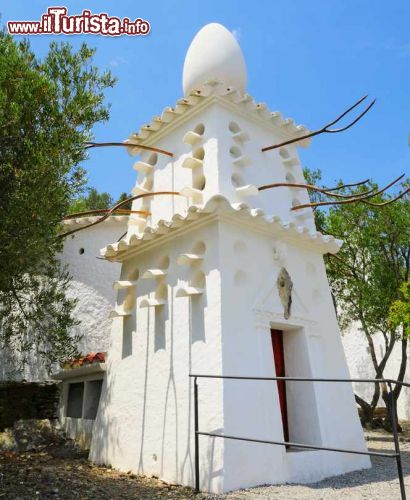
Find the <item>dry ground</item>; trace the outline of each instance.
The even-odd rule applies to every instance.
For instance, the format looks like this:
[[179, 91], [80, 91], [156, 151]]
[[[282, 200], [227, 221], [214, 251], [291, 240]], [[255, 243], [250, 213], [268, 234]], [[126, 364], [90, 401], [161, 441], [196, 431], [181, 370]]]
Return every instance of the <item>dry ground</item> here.
[[[196, 496], [191, 489], [166, 484], [156, 479], [120, 473], [108, 468], [98, 467], [89, 463], [83, 454], [56, 446], [35, 452], [17, 453], [5, 452], [0, 455], [0, 499], [25, 499], [102, 499], [149, 499], [153, 498], [194, 499], [218, 498], [230, 500], [251, 498], [256, 499], [296, 500], [321, 499], [380, 499], [387, 500], [400, 498], [395, 461], [391, 459], [377, 458], [373, 459], [373, 469], [356, 472], [332, 478], [311, 485], [290, 485], [263, 487], [235, 492], [225, 496], [213, 497], [202, 494]], [[388, 451], [394, 449], [389, 436], [380, 432], [367, 433], [369, 449]], [[408, 494], [410, 498], [410, 441], [408, 437], [403, 437], [401, 444]]]

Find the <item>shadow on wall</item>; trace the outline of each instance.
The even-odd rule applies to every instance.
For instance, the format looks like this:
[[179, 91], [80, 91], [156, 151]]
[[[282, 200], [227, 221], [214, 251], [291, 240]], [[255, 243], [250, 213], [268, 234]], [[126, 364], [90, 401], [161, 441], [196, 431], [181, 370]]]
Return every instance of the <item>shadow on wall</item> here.
[[199, 341], [205, 342], [204, 312], [206, 305], [206, 300], [205, 296], [201, 295], [199, 296], [194, 296], [191, 300], [191, 316], [192, 334], [191, 332], [192, 343]]
[[73, 328], [72, 335], [79, 335], [83, 337], [79, 344], [79, 350], [83, 353], [107, 351], [109, 346], [109, 342], [112, 320], [110, 316], [113, 304], [108, 300], [95, 288], [78, 281], [73, 280], [70, 285], [70, 289], [68, 295], [71, 298], [75, 298], [79, 299], [77, 304], [73, 312], [73, 316], [80, 320], [81, 324]]
[[[111, 375], [112, 379], [109, 387], [107, 380], [107, 374], [104, 375], [103, 383], [97, 416], [93, 426], [92, 443], [92, 452], [89, 456], [90, 460], [103, 465], [111, 466], [112, 464], [109, 458], [111, 449], [118, 449], [120, 443], [118, 438], [120, 429], [119, 426], [121, 422], [110, 417], [109, 408], [112, 403], [112, 396], [110, 387], [115, 384], [115, 376]], [[97, 456], [99, 460], [95, 460]]]
[[178, 438], [179, 423], [178, 418], [178, 403], [177, 390], [175, 381], [174, 360], [174, 323], [173, 319], [174, 315], [174, 301], [173, 294], [170, 293], [171, 302], [170, 307], [171, 311], [169, 357], [170, 357], [169, 366], [170, 366], [164, 405], [163, 430], [163, 434], [161, 450], [161, 475], [163, 475], [164, 470], [166, 433], [167, 415], [170, 404], [169, 400], [172, 398], [172, 402], [174, 406], [175, 416], [175, 477], [178, 483], [180, 479], [178, 468], [179, 459], [179, 451], [178, 447], [179, 443]]
[[[113, 306], [95, 289], [78, 281], [72, 281], [68, 295], [72, 298], [77, 297], [79, 301], [73, 312], [74, 317], [81, 321], [80, 325], [74, 327], [71, 332], [73, 336], [78, 335], [83, 337], [78, 346], [78, 350], [83, 354], [106, 351], [108, 348], [111, 325], [109, 315]], [[0, 349], [0, 380], [46, 381], [50, 379], [49, 374], [41, 360], [39, 353], [34, 349], [24, 354], [24, 365], [22, 365], [23, 355], [16, 350], [6, 349]], [[59, 365], [52, 366], [51, 372], [58, 370]]]
[[[197, 342], [206, 342], [204, 309], [207, 305], [206, 294], [174, 298], [174, 288], [180, 283], [167, 283], [166, 298], [168, 302], [162, 305], [140, 309], [129, 316], [130, 323], [137, 321], [146, 321], [145, 334], [133, 335], [136, 326], [124, 324], [123, 337], [122, 359], [124, 355], [124, 342], [127, 356], [136, 353], [132, 346], [133, 342], [144, 342], [144, 359], [137, 360], [142, 366], [144, 380], [140, 380], [141, 394], [135, 407], [138, 413], [135, 417], [135, 422], [141, 422], [141, 429], [136, 429], [138, 444], [130, 467], [138, 474], [151, 474], [153, 465], [148, 461], [147, 448], [152, 439], [151, 431], [147, 433], [147, 428], [150, 424], [151, 412], [157, 409], [152, 407], [153, 395], [148, 393], [154, 379], [157, 375], [152, 372], [151, 357], [162, 349], [168, 361], [164, 363], [169, 369], [166, 374], [165, 387], [160, 418], [162, 422], [160, 442], [156, 443], [161, 449], [158, 458], [159, 474], [163, 477], [172, 474], [176, 482], [194, 485], [194, 477], [193, 382], [189, 377], [192, 365], [192, 345]], [[104, 381], [98, 414], [94, 427], [91, 459], [97, 456], [99, 462], [115, 466], [124, 443], [121, 438], [124, 434], [124, 422], [118, 417], [112, 418], [118, 412], [112, 411], [112, 405], [118, 405], [118, 395], [111, 392], [115, 386], [116, 368], [108, 363], [108, 372]], [[174, 323], [176, 301], [186, 301], [189, 311], [188, 339], [175, 338]], [[201, 472], [203, 484], [210, 486], [214, 478], [223, 475], [221, 470], [213, 470], [216, 444], [214, 437], [208, 441], [208, 461], [211, 465], [207, 473]], [[205, 289], [205, 275], [197, 273], [191, 283], [192, 286]], [[188, 355], [182, 371], [180, 362], [176, 367], [176, 357], [180, 360], [181, 352], [176, 353], [176, 349], [181, 349]], [[140, 317], [147, 313], [146, 318]], [[158, 300], [164, 297], [156, 296]], [[107, 376], [110, 381], [107, 385]]]
[[22, 356], [19, 352], [6, 349], [4, 349], [0, 351], [0, 380], [21, 381], [44, 381], [49, 380], [49, 376], [47, 370], [41, 362], [39, 353], [34, 349], [25, 355], [24, 365], [22, 364], [23, 360]]
[[132, 346], [134, 330], [133, 327], [134, 322], [134, 318], [131, 314], [131, 316], [125, 316], [123, 319], [123, 330], [122, 353], [122, 359], [132, 355], [133, 350], [133, 346]]
[[[374, 375], [369, 355], [365, 355], [360, 358], [360, 361], [356, 364], [355, 368], [358, 378], [366, 378], [373, 377]], [[372, 398], [374, 389], [374, 385], [367, 383], [353, 383], [354, 393], [358, 395], [366, 401], [370, 402]], [[382, 398], [381, 400], [384, 407], [384, 404]], [[370, 370], [368, 369], [370, 365]]]
[[142, 415], [142, 423], [140, 445], [140, 453], [138, 467], [138, 473], [141, 474], [144, 472], [144, 452], [145, 430], [146, 421], [147, 389], [148, 382], [149, 364], [149, 343], [150, 321], [150, 311], [147, 307], [147, 323], [146, 340], [145, 363], [145, 369], [144, 390], [143, 394]]
[[[174, 472], [176, 482], [194, 484], [194, 460], [193, 456], [194, 444], [193, 419], [193, 388], [192, 381], [188, 376], [191, 370], [192, 362], [192, 344], [198, 341], [206, 342], [205, 334], [203, 309], [206, 305], [206, 300], [203, 296], [192, 298], [178, 299], [177, 300], [189, 300], [189, 322], [188, 355], [186, 370], [185, 387], [177, 386], [175, 368], [175, 353], [176, 343], [173, 318], [174, 314], [174, 297], [170, 289], [170, 308], [164, 307], [155, 308], [155, 324], [153, 329], [150, 323], [151, 317], [148, 310], [147, 327], [146, 332], [145, 367], [144, 371], [145, 375], [142, 406], [142, 422], [138, 469], [138, 473], [144, 473], [144, 449], [146, 436], [145, 429], [148, 417], [147, 399], [148, 376], [151, 376], [149, 362], [150, 331], [154, 330], [154, 351], [167, 348], [167, 354], [169, 358], [169, 372], [163, 404], [162, 435], [160, 463], [160, 476], [164, 475], [166, 464], [170, 462], [169, 450], [167, 450], [167, 441], [170, 435], [174, 436], [175, 443]], [[187, 412], [188, 429], [187, 430], [185, 451], [181, 450], [180, 437], [181, 425], [180, 421], [181, 397], [185, 399], [186, 389], [188, 395], [186, 402], [186, 407], [182, 411]], [[213, 443], [208, 451], [210, 467], [209, 483], [214, 476], [220, 475], [222, 471], [212, 471], [214, 445]], [[165, 331], [169, 323], [169, 341], [165, 346]], [[172, 413], [176, 418], [171, 418]], [[208, 477], [203, 479], [208, 481]]]
[[[201, 478], [201, 483], [207, 485], [207, 491], [211, 490], [212, 480], [223, 475], [223, 469], [213, 470], [214, 466], [215, 448], [215, 443], [218, 438], [214, 437], [210, 437], [208, 441], [208, 448], [206, 453], [207, 455], [206, 463], [210, 463], [209, 469], [209, 473], [208, 477]], [[220, 434], [224, 434], [224, 428], [215, 428], [210, 431], [211, 433]]]
[[166, 349], [166, 324], [169, 318], [168, 308], [164, 306], [160, 306], [155, 308], [155, 326], [154, 349], [155, 352], [162, 349]]

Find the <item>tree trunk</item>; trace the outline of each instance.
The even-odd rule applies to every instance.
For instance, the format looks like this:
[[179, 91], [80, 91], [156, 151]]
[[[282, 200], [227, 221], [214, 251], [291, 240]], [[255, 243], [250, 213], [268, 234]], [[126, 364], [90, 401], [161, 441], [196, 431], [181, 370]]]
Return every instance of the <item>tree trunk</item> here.
[[374, 407], [372, 407], [372, 405], [368, 403], [355, 393], [355, 399], [357, 404], [361, 407], [362, 411], [361, 420], [362, 425], [368, 424], [372, 422], [374, 413]]
[[[405, 376], [407, 365], [407, 350], [408, 340], [404, 336], [401, 340], [401, 361], [399, 371], [397, 378], [398, 381], [403, 382]], [[392, 391], [393, 393], [393, 402], [394, 410], [398, 417], [397, 408], [397, 402], [401, 392], [402, 386], [399, 384], [395, 384]], [[384, 425], [385, 429], [391, 431], [392, 427], [390, 415], [385, 419]], [[383, 400], [387, 408], [389, 408], [388, 403], [388, 396], [387, 387], [383, 390], [382, 395]], [[398, 423], [398, 429], [400, 433], [402, 430], [401, 426]]]
[[[390, 340], [386, 346], [386, 351], [380, 362], [377, 359], [376, 353], [372, 336], [365, 327], [363, 329], [369, 346], [370, 354], [375, 372], [376, 378], [384, 379], [384, 370], [392, 352], [396, 341], [396, 337], [394, 333], [390, 333]], [[374, 387], [374, 391], [372, 399], [370, 403], [363, 401], [363, 399], [361, 404], [356, 395], [356, 402], [360, 405], [363, 410], [362, 424], [372, 423], [374, 418], [374, 412], [377, 406], [380, 396], [381, 396], [387, 408], [387, 398], [388, 390], [386, 384], [380, 384], [376, 383]], [[406, 353], [407, 349], [407, 340], [402, 339], [402, 358], [399, 373], [402, 377], [401, 382], [404, 378], [407, 361], [407, 357]], [[395, 404], [397, 407], [397, 399], [400, 392], [401, 386], [397, 386], [398, 391], [397, 396], [395, 399]], [[383, 424], [386, 424], [386, 420], [391, 421], [388, 417]], [[405, 342], [406, 346], [403, 346], [403, 342]], [[365, 323], [362, 319], [362, 325]]]

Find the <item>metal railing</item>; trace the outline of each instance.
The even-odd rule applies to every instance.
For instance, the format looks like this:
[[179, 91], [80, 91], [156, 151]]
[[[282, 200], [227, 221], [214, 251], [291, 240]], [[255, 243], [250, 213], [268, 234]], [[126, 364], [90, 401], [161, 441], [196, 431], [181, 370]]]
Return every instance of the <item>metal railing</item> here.
[[[350, 379], [328, 378], [281, 377], [261, 377], [239, 376], [206, 375], [202, 374], [190, 374], [189, 377], [194, 379], [194, 420], [195, 442], [195, 491], [200, 492], [199, 451], [199, 436], [207, 436], [242, 441], [259, 443], [311, 450], [319, 450], [369, 456], [395, 458], [396, 462], [402, 500], [406, 500], [406, 496], [402, 463], [398, 433], [398, 422], [392, 387], [392, 385], [399, 385], [409, 388], [410, 384], [391, 379]], [[306, 382], [337, 383], [377, 383], [386, 384], [388, 388], [387, 405], [391, 423], [395, 450], [394, 453], [374, 452], [321, 446], [285, 441], [274, 441], [200, 431], [199, 426], [198, 393], [198, 378], [267, 381]]]

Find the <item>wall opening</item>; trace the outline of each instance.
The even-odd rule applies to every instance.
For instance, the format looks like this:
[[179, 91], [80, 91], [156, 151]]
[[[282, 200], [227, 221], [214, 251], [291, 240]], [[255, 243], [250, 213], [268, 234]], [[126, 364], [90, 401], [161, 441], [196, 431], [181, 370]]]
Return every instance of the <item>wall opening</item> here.
[[238, 157], [242, 156], [242, 152], [239, 147], [235, 146], [233, 146], [229, 149], [230, 155], [234, 158], [240, 158]]
[[236, 189], [245, 185], [245, 181], [243, 177], [239, 174], [238, 173], [234, 173], [233, 175], [232, 173], [231, 180], [232, 184]]
[[281, 147], [279, 150], [279, 155], [284, 159], [288, 159], [290, 157], [290, 153], [288, 151], [285, 147]]
[[289, 183], [296, 183], [296, 179], [295, 178], [291, 173], [287, 173], [286, 176], [286, 181]]
[[205, 254], [206, 250], [206, 246], [204, 242], [202, 241], [197, 241], [192, 248], [192, 253], [196, 254], [201, 255]]
[[232, 121], [232, 122], [229, 123], [229, 129], [232, 134], [236, 134], [242, 131], [241, 130], [241, 129], [237, 123]]
[[198, 147], [200, 148], [195, 149], [193, 153], [193, 157], [199, 160], [203, 160], [205, 155], [205, 152], [203, 147]]
[[[271, 329], [271, 338], [275, 370], [276, 377], [286, 377], [287, 375], [286, 371], [283, 336], [283, 331], [275, 329]], [[289, 433], [288, 410], [286, 391], [286, 382], [278, 380], [277, 385], [281, 415], [284, 439], [285, 441], [289, 441]]]
[[193, 188], [200, 190], [204, 190], [206, 183], [206, 181], [205, 176], [200, 173], [196, 174], [196, 172], [194, 172], [193, 177]]
[[145, 176], [143, 180], [138, 186], [142, 188], [142, 189], [146, 189], [148, 191], [152, 191], [153, 189], [153, 185], [154, 179], [152, 174], [150, 175]]
[[[315, 382], [291, 382], [282, 382], [284, 386], [286, 402], [286, 415], [289, 441], [292, 442], [321, 445], [322, 442], [314, 386]], [[309, 356], [309, 350], [305, 330], [301, 328], [282, 330], [283, 357], [282, 370], [282, 376], [293, 377], [312, 377], [312, 373]], [[291, 448], [287, 451], [298, 451]]]
[[97, 413], [101, 392], [103, 380], [99, 379], [100, 380], [95, 380], [86, 382], [86, 398], [84, 404], [84, 414], [83, 418], [88, 419], [95, 420]]
[[158, 263], [158, 268], [162, 270], [166, 270], [168, 269], [170, 264], [170, 260], [169, 256], [165, 256], [161, 258]]
[[194, 128], [194, 132], [200, 135], [203, 135], [205, 131], [205, 126], [201, 123]]
[[70, 383], [68, 389], [68, 394], [67, 405], [66, 416], [72, 418], [82, 418], [82, 411], [84, 395], [84, 383], [82, 382], [80, 383]]
[[136, 268], [134, 269], [128, 273], [128, 280], [133, 281], [135, 281], [139, 279], [139, 277], [140, 273], [138, 268]]
[[149, 165], [154, 165], [156, 164], [158, 160], [158, 156], [157, 153], [151, 153], [147, 159], [146, 163], [151, 164]]

